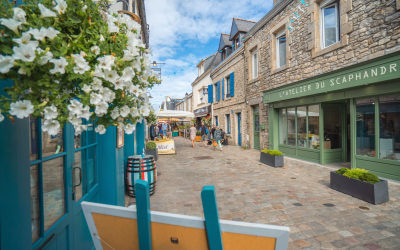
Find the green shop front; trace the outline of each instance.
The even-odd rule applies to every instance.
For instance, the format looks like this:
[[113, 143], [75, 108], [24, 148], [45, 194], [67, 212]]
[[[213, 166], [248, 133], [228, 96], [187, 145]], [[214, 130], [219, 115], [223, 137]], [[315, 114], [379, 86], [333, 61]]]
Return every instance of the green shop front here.
[[269, 148], [278, 149], [288, 156], [322, 164], [339, 163], [348, 163], [353, 168], [364, 168], [382, 177], [396, 180], [400, 180], [400, 53], [395, 53], [321, 75], [268, 91], [264, 92], [264, 103], [268, 104], [269, 110], [268, 124], [269, 128]]

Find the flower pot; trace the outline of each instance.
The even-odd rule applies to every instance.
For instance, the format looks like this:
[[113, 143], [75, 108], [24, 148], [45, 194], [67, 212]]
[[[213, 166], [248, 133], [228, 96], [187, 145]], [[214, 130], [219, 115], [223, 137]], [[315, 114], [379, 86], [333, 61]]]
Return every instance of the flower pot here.
[[334, 171], [330, 172], [330, 187], [335, 190], [344, 193], [373, 204], [380, 204], [388, 201], [389, 199], [388, 188], [388, 184], [386, 180], [382, 180], [379, 182], [374, 184], [365, 182], [355, 179], [349, 178], [343, 175], [339, 174]]
[[158, 149], [152, 150], [150, 150], [146, 149], [145, 152], [146, 155], [150, 155], [154, 156], [155, 161], [159, 160], [158, 159]]
[[283, 155], [272, 155], [262, 152], [260, 152], [260, 162], [261, 162], [267, 165], [274, 167], [281, 167], [285, 164], [284, 163]]
[[201, 136], [196, 136], [195, 139], [196, 142], [200, 142], [201, 140]]

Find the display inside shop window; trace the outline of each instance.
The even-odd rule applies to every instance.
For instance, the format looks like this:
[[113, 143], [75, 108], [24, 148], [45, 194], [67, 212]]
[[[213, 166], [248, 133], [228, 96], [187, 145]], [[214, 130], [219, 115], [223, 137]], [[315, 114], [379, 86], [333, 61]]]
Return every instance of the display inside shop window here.
[[363, 155], [372, 157], [376, 157], [375, 142], [375, 99], [371, 98], [365, 99], [360, 99], [356, 101], [356, 153], [359, 155]]
[[400, 161], [400, 95], [395, 96], [385, 96], [379, 98], [379, 124], [380, 128], [379, 149], [379, 158], [384, 159]]

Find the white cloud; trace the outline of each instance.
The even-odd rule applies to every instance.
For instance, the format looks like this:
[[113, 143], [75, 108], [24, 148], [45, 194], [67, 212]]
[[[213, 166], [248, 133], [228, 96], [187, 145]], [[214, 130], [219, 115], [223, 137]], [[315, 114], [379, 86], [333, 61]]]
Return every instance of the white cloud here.
[[[257, 21], [266, 14], [273, 4], [273, 0], [245, 0], [239, 1], [219, 0], [148, 0], [146, 3], [146, 13], [147, 19], [150, 29], [150, 44], [153, 54], [152, 60], [161, 61], [167, 63], [162, 66], [163, 81], [161, 85], [156, 87], [151, 91], [153, 98], [152, 102], [159, 105], [166, 94], [175, 97], [183, 97], [186, 92], [190, 92], [191, 88], [191, 83], [197, 76], [197, 70], [196, 66], [199, 61], [213, 53], [199, 51], [193, 52], [196, 48], [204, 46], [212, 39], [219, 38], [220, 33], [229, 33], [231, 28], [232, 18], [235, 17]], [[212, 46], [216, 50], [218, 46], [217, 43]]]

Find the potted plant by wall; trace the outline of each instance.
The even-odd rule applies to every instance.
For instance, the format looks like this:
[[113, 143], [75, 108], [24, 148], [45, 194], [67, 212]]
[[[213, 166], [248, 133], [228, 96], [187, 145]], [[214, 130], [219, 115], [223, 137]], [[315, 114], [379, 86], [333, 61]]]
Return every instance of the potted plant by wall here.
[[373, 204], [380, 204], [385, 202], [389, 200], [388, 188], [388, 184], [386, 180], [381, 180], [375, 175], [371, 173], [364, 169], [357, 169], [359, 168], [352, 169], [342, 168], [336, 171], [332, 171], [330, 174], [330, 187], [333, 189]]
[[263, 149], [260, 153], [260, 161], [265, 164], [270, 166], [277, 167], [281, 167], [284, 165], [284, 161], [283, 154], [281, 151], [277, 150], [269, 150], [266, 148], [267, 149]]
[[146, 147], [145, 151], [146, 155], [153, 155], [155, 160], [157, 161], [158, 159], [158, 151], [156, 143], [152, 142], [148, 142], [146, 145]]
[[202, 132], [198, 131], [197, 130], [195, 140], [196, 142], [200, 142], [201, 140], [201, 133]]

